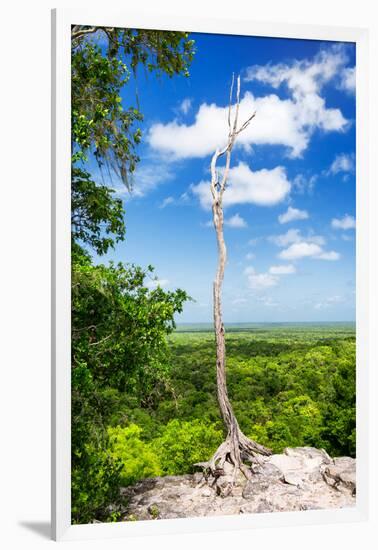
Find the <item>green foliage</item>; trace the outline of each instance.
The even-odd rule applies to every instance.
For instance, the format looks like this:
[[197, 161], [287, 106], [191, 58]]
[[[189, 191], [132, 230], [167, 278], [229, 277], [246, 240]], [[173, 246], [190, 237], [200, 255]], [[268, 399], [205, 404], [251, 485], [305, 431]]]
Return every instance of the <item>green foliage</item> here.
[[[273, 331], [227, 332], [229, 393], [242, 431], [279, 453], [287, 446], [309, 445], [324, 448], [333, 456], [355, 455], [355, 344], [353, 328], [342, 328], [338, 331], [332, 327], [318, 330]], [[109, 387], [105, 377], [100, 387], [93, 381], [97, 379], [82, 361], [74, 370], [73, 387], [78, 383], [88, 399], [94, 399], [89, 411], [96, 407], [108, 428], [108, 443], [102, 454], [113, 460], [113, 465], [121, 464], [117, 486], [127, 485], [145, 477], [160, 475], [175, 475], [192, 472], [194, 463], [207, 460], [223, 439], [222, 428], [216, 396], [213, 334], [209, 333], [185, 333], [173, 332], [169, 338], [171, 368], [169, 372], [170, 386], [162, 384], [155, 399], [144, 401], [136, 387], [131, 387], [125, 392]], [[92, 430], [94, 434], [100, 429], [95, 418], [85, 421], [85, 400], [82, 394], [76, 424]], [[82, 483], [86, 492], [91, 492], [86, 487], [87, 478]], [[99, 486], [100, 491], [106, 485], [106, 481]]]
[[[157, 471], [147, 467], [151, 454], [139, 439], [138, 428], [130, 426], [121, 434], [109, 426], [136, 418], [146, 420], [145, 410], [154, 406], [162, 392], [171, 392], [169, 379], [170, 359], [167, 336], [174, 329], [174, 315], [182, 310], [183, 302], [189, 298], [184, 291], [164, 292], [160, 287], [149, 291], [144, 280], [152, 274], [152, 266], [145, 270], [133, 265], [93, 265], [89, 249], [101, 256], [125, 237], [124, 211], [122, 201], [114, 197], [114, 191], [104, 183], [100, 186], [85, 168], [85, 164], [92, 156], [96, 159], [104, 180], [103, 166], [111, 182], [111, 170], [131, 189], [129, 175], [133, 173], [139, 160], [136, 149], [142, 138], [141, 124], [143, 119], [138, 103], [123, 105], [121, 93], [139, 65], [158, 75], [188, 75], [188, 68], [193, 56], [193, 44], [186, 33], [116, 29], [92, 29], [76, 25], [72, 29], [71, 71], [72, 215], [72, 430], [72, 522], [85, 523], [93, 520], [116, 521], [120, 516], [119, 511], [108, 505], [119, 501], [120, 484]], [[134, 446], [146, 452], [138, 462], [130, 449]], [[154, 427], [150, 421], [149, 427], [151, 434]]]
[[327, 440], [329, 447], [337, 447], [340, 454], [348, 456], [355, 456], [356, 450], [356, 426], [355, 422], [356, 414], [355, 389], [356, 381], [354, 363], [354, 349], [349, 349], [349, 357], [346, 355], [339, 357], [339, 364], [330, 371], [328, 384], [324, 387], [324, 399], [323, 410], [324, 424], [322, 428], [322, 437]]
[[121, 477], [121, 483], [125, 485], [129, 485], [143, 478], [158, 476], [162, 473], [159, 459], [149, 445], [140, 439], [142, 429], [134, 423], [123, 429], [121, 426], [109, 427], [108, 431], [109, 437], [109, 447], [111, 456], [122, 464]]
[[165, 426], [160, 426], [159, 435], [154, 434], [152, 438], [146, 441], [142, 439], [142, 428], [133, 423], [125, 427], [117, 426], [108, 428], [109, 440], [108, 444], [111, 457], [118, 463], [122, 464], [121, 477], [122, 484], [129, 485], [140, 479], [157, 476], [181, 474], [193, 471], [193, 464], [205, 460], [214, 453], [218, 445], [222, 442], [223, 434], [221, 429], [217, 429], [214, 425], [205, 423], [199, 419], [189, 422], [184, 422], [174, 419]]
[[71, 512], [73, 523], [90, 523], [95, 519], [101, 521], [115, 521], [119, 516], [119, 512], [116, 508], [120, 503], [119, 489], [121, 477], [120, 474], [122, 466], [115, 461], [112, 457], [106, 455], [101, 446], [97, 446], [89, 444], [75, 449], [73, 463], [71, 469], [71, 495], [72, 507]]
[[321, 440], [319, 436], [319, 432], [322, 420], [319, 408], [312, 400], [309, 396], [305, 395], [291, 398], [278, 403], [273, 416], [274, 420], [269, 420], [265, 426], [268, 441], [274, 450], [281, 451], [285, 447], [293, 447], [306, 445], [315, 446], [321, 446]]
[[104, 185], [99, 185], [92, 181], [89, 173], [82, 169], [75, 167], [72, 170], [71, 197], [71, 228], [73, 242], [79, 242], [89, 246], [100, 255], [104, 254], [118, 242], [124, 240], [125, 233], [124, 214], [123, 206], [121, 200], [113, 197], [114, 192]]
[[[282, 329], [268, 328], [241, 332], [227, 331], [228, 362], [227, 367], [229, 392], [240, 426], [245, 433], [276, 452], [281, 452], [285, 447], [307, 445], [325, 449], [333, 456], [355, 456], [355, 340], [353, 327], [332, 326]], [[100, 429], [95, 417], [86, 422], [86, 399], [93, 400], [87, 410], [93, 411], [95, 407], [108, 426], [111, 444], [103, 450], [103, 454], [122, 466], [118, 485], [129, 484], [145, 477], [156, 475], [175, 475], [193, 472], [193, 463], [208, 460], [222, 440], [222, 423], [216, 398], [214, 354], [214, 338], [212, 332], [182, 333], [175, 331], [169, 337], [170, 358], [169, 383], [154, 382], [160, 389], [153, 399], [144, 400], [136, 386], [132, 386], [125, 392], [109, 387], [105, 379], [100, 388], [91, 370], [81, 361], [73, 371], [73, 400], [76, 404], [75, 387], [79, 383], [82, 393], [76, 421], [77, 428], [91, 429], [93, 441]], [[84, 437], [79, 430], [78, 437]]]
[[135, 146], [138, 141], [133, 138], [133, 124], [142, 120], [142, 114], [133, 107], [122, 110], [120, 94], [123, 86], [128, 82], [130, 75], [126, 65], [121, 59], [104, 55], [100, 47], [96, 44], [87, 40], [79, 45], [74, 44], [72, 51], [72, 84], [71, 88], [72, 98], [71, 108], [72, 118], [72, 147], [74, 160], [86, 160], [88, 153], [92, 152], [100, 165], [107, 163], [120, 176], [125, 178], [127, 172], [133, 172], [136, 164], [139, 159], [135, 152]]
[[159, 287], [150, 291], [145, 285], [145, 280], [152, 272], [152, 268], [144, 270], [136, 266], [112, 265], [107, 266], [75, 263], [72, 269], [72, 343], [74, 364], [88, 363], [90, 371], [98, 384], [126, 391], [135, 396], [144, 404], [152, 403], [167, 379], [167, 375], [169, 352], [166, 337], [174, 328], [174, 314], [182, 311], [183, 303], [189, 298], [184, 291], [164, 291]]
[[[82, 257], [78, 256], [72, 267], [72, 468], [73, 474], [72, 507], [73, 521], [83, 523], [90, 517], [112, 518], [104, 505], [113, 502], [125, 477], [124, 469], [119, 469], [114, 453], [106, 454], [110, 432], [114, 444], [114, 433], [107, 431], [107, 426], [128, 417], [124, 395], [131, 396], [131, 404], [141, 409], [153, 406], [157, 401], [161, 393], [169, 391], [169, 351], [166, 335], [174, 329], [174, 314], [180, 311], [187, 296], [184, 291], [166, 292], [159, 287], [151, 291], [144, 285], [145, 277], [151, 273], [151, 268], [145, 271], [136, 266], [92, 265], [85, 253]], [[132, 476], [142, 475], [150, 470], [135, 465]], [[133, 440], [131, 446], [137, 439], [136, 433]]]
[[[121, 90], [129, 81], [131, 74], [136, 74], [138, 66], [143, 66], [150, 72], [160, 76], [164, 74], [170, 77], [177, 75], [189, 76], [188, 69], [194, 54], [194, 43], [185, 32], [123, 29], [98, 29], [94, 32], [78, 36], [73, 28], [72, 51], [72, 143], [73, 161], [86, 160], [90, 153], [94, 154], [100, 167], [105, 165], [112, 170], [130, 187], [129, 174], [133, 173], [139, 158], [136, 152], [136, 146], [141, 142], [142, 130], [138, 125], [144, 120], [136, 98], [136, 105], [122, 106]], [[85, 32], [86, 28], [81, 26], [80, 31]]]
[[[346, 455], [355, 457], [355, 347], [354, 326], [328, 326], [248, 328], [244, 332], [237, 328], [226, 332], [228, 389], [240, 426], [245, 433], [277, 452], [281, 452], [287, 446], [309, 445], [324, 448], [334, 456]], [[213, 333], [209, 332], [175, 332], [170, 338], [174, 368], [172, 375], [175, 381], [176, 407], [171, 399], [161, 399], [155, 414], [159, 422], [165, 423], [174, 416], [183, 420], [202, 419], [219, 426], [220, 421], [216, 396]]]
[[187, 422], [176, 419], [169, 422], [165, 428], [161, 430], [161, 436], [151, 442], [152, 447], [155, 451], [160, 460], [161, 468], [164, 475], [171, 475], [187, 473], [193, 471], [193, 463], [207, 460], [215, 451], [222, 441], [223, 437], [222, 430], [211, 424], [205, 423], [198, 419]]
[[[229, 392], [240, 425], [245, 434], [281, 453], [286, 446], [313, 446], [326, 449], [332, 456], [355, 455], [355, 350], [354, 327], [306, 328], [253, 330], [227, 333], [228, 361], [227, 367]], [[169, 338], [172, 368], [170, 372], [172, 391], [162, 387], [159, 395], [146, 410], [132, 398], [133, 390], [120, 394], [112, 406], [110, 456], [123, 464], [122, 483], [126, 485], [144, 477], [160, 475], [178, 475], [192, 472], [194, 463], [204, 461], [211, 457], [224, 436], [216, 395], [213, 333], [182, 333], [175, 331]]]

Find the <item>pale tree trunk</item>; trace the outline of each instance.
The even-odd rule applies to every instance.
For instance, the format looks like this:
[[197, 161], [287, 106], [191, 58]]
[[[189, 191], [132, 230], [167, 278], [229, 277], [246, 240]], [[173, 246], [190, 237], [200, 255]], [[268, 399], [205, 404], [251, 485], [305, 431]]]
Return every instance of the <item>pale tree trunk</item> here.
[[[245, 436], [240, 429], [228, 396], [226, 377], [226, 356], [225, 331], [222, 316], [222, 288], [227, 257], [227, 252], [223, 229], [223, 197], [229, 173], [232, 149], [237, 136], [241, 132], [246, 128], [254, 117], [255, 112], [238, 128], [238, 121], [240, 98], [240, 76], [237, 80], [236, 103], [233, 114], [232, 105], [234, 78], [231, 85], [228, 115], [228, 122], [229, 132], [227, 145], [221, 150], [217, 149], [212, 157], [211, 166], [211, 191], [213, 200], [212, 209], [214, 226], [216, 233], [218, 249], [218, 262], [215, 280], [213, 286], [213, 308], [216, 349], [217, 395], [221, 413], [227, 433], [226, 439], [217, 450], [209, 462], [199, 464], [202, 468], [206, 469], [216, 477], [221, 476], [225, 461], [234, 466], [234, 482], [238, 471], [242, 471], [246, 477], [250, 477], [251, 471], [243, 462], [260, 463], [259, 455], [270, 455], [271, 451]], [[220, 179], [217, 169], [217, 160], [225, 155], [225, 165]]]

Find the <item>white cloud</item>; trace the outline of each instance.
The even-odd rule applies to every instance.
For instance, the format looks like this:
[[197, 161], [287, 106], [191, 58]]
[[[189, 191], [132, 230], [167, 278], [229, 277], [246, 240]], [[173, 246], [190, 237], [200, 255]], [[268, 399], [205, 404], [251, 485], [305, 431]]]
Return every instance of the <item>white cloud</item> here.
[[258, 273], [260, 274], [254, 273], [256, 274], [248, 274], [248, 284], [251, 289], [255, 290], [259, 290], [269, 288], [277, 285], [279, 278], [269, 273]]
[[180, 104], [179, 108], [181, 112], [185, 115], [190, 111], [192, 105], [192, 101], [191, 98], [185, 98]]
[[224, 224], [229, 227], [234, 228], [246, 228], [248, 225], [246, 221], [237, 213], [236, 214], [227, 219], [224, 220]]
[[340, 75], [341, 80], [340, 83], [340, 88], [350, 93], [355, 93], [356, 87], [356, 68], [354, 67], [347, 67], [342, 70], [342, 71]]
[[340, 258], [340, 254], [334, 251], [324, 251], [321, 246], [315, 243], [311, 242], [302, 241], [291, 244], [290, 246], [279, 253], [278, 257], [284, 260], [296, 260], [304, 258], [311, 258], [325, 260], [337, 260]]
[[273, 235], [268, 237], [269, 241], [280, 247], [286, 247], [293, 243], [299, 243], [305, 241], [309, 243], [313, 243], [321, 246], [325, 244], [325, 240], [321, 235], [308, 234], [306, 237], [301, 234], [300, 230], [296, 229], [289, 229], [286, 233], [278, 235]]
[[294, 178], [292, 182], [293, 186], [293, 190], [300, 194], [304, 194], [306, 191], [308, 194], [312, 194], [317, 180], [319, 175], [314, 174], [310, 176], [306, 176], [303, 174], [297, 174]]
[[325, 260], [330, 261], [335, 261], [339, 260], [341, 256], [338, 252], [334, 251], [325, 251], [327, 252], [323, 252], [316, 256], [317, 259]]
[[322, 248], [326, 243], [325, 238], [319, 235], [309, 233], [307, 236], [301, 234], [301, 232], [297, 229], [289, 229], [286, 233], [279, 235], [273, 235], [268, 237], [268, 240], [274, 244], [284, 249], [277, 255], [280, 259], [288, 261], [293, 261], [305, 258], [310, 258], [324, 260], [337, 260], [340, 258], [340, 254], [334, 251], [326, 251]]
[[[257, 111], [257, 116], [246, 130], [239, 135], [236, 145], [248, 148], [254, 145], [281, 145], [287, 147], [292, 157], [298, 157], [307, 147], [314, 129], [319, 128], [325, 131], [343, 131], [348, 123], [339, 109], [326, 109], [324, 100], [318, 96], [301, 100], [283, 99], [274, 94], [255, 98], [250, 92], [246, 92], [240, 104], [240, 122], [246, 120], [253, 112]], [[176, 120], [166, 124], [158, 123], [151, 127], [148, 136], [148, 140], [153, 149], [170, 154], [177, 158], [201, 158], [214, 152], [216, 148], [224, 145], [227, 134], [227, 107], [219, 107], [214, 104], [202, 104], [197, 113], [193, 124], [187, 125]]]
[[[247, 129], [238, 136], [236, 146], [243, 146], [247, 149], [255, 145], [280, 145], [286, 147], [292, 157], [299, 157], [307, 147], [313, 133], [317, 128], [327, 132], [345, 130], [348, 124], [340, 109], [326, 107], [325, 99], [321, 96], [322, 86], [330, 81], [344, 69], [347, 58], [342, 49], [332, 48], [317, 55], [314, 59], [305, 61], [295, 61], [290, 65], [270, 65], [249, 67], [245, 78], [247, 82], [255, 80], [266, 83], [277, 89], [285, 83], [291, 96], [283, 99], [274, 93], [256, 98], [251, 92], [247, 91], [240, 101], [240, 124], [256, 111], [257, 115]], [[213, 103], [202, 103], [197, 111], [194, 123], [187, 125], [174, 120], [166, 124], [158, 123], [151, 126], [148, 136], [149, 143], [155, 150], [172, 155], [176, 158], [201, 158], [214, 152], [216, 148], [224, 146], [227, 134], [227, 116], [228, 106], [219, 106]]]
[[255, 254], [251, 252], [250, 252], [245, 255], [245, 259], [249, 261], [250, 260], [254, 259], [255, 258]]
[[174, 203], [175, 201], [175, 199], [171, 196], [169, 196], [165, 198], [159, 206], [159, 208], [163, 209], [164, 208], [169, 205]]
[[343, 153], [336, 156], [329, 169], [327, 173], [334, 175], [341, 172], [349, 173], [354, 172], [355, 168], [355, 158], [354, 154], [349, 154]]
[[293, 243], [302, 241], [302, 237], [299, 229], [289, 229], [286, 233], [278, 235], [273, 235], [268, 237], [268, 240], [276, 245], [281, 247], [285, 247]]
[[336, 218], [332, 219], [332, 220], [331, 224], [333, 228], [338, 229], [346, 230], [350, 229], [354, 229], [356, 226], [356, 222], [354, 217], [346, 214], [343, 218], [338, 219]]
[[278, 216], [278, 220], [280, 224], [283, 224], [291, 222], [291, 221], [308, 219], [309, 216], [307, 211], [294, 208], [290, 206], [289, 206], [286, 212]]
[[291, 95], [295, 111], [297, 127], [308, 141], [315, 128], [320, 128], [326, 131], [334, 130], [339, 131], [345, 128], [346, 122], [339, 109], [328, 109], [325, 105], [325, 100], [320, 96], [324, 85], [334, 80], [339, 80], [345, 69], [348, 59], [345, 48], [337, 46], [319, 52], [314, 58], [300, 61], [295, 60], [289, 64], [266, 65], [262, 66], [257, 65], [248, 67], [245, 81], [259, 81], [278, 89], [284, 84]]
[[[277, 286], [280, 280], [280, 275], [287, 275], [296, 273], [296, 270], [294, 266], [273, 266], [269, 268], [268, 272], [262, 273], [257, 273], [252, 266], [248, 266], [244, 271], [244, 273], [247, 277], [248, 285], [250, 289], [258, 291]], [[271, 303], [264, 305], [278, 305]]]
[[303, 240], [306, 240], [307, 242], [314, 243], [320, 246], [322, 246], [326, 244], [326, 241], [324, 237], [323, 236], [309, 233]]
[[294, 265], [290, 264], [286, 265], [282, 265], [272, 266], [269, 269], [269, 273], [273, 275], [281, 275], [294, 274], [296, 273], [296, 269]]
[[164, 288], [165, 287], [169, 285], [170, 281], [166, 279], [151, 279], [146, 282], [145, 285], [147, 288], [154, 289], [158, 287]]
[[[271, 266], [267, 272], [263, 273], [257, 273], [253, 267], [249, 266], [245, 268], [244, 273], [247, 277], [248, 284], [249, 288], [258, 291], [275, 286], [279, 283], [281, 275], [287, 275], [296, 273], [296, 268], [292, 265], [281, 265], [277, 266]], [[264, 305], [274, 305], [272, 303]]]
[[[246, 163], [240, 161], [238, 165], [230, 169], [229, 174], [228, 185], [223, 197], [223, 203], [225, 207], [240, 204], [250, 203], [264, 206], [268, 206], [276, 204], [282, 201], [290, 191], [291, 185], [287, 178], [285, 169], [281, 166], [275, 168], [270, 170], [264, 169], [256, 171], [252, 171]], [[199, 198], [201, 206], [205, 209], [211, 209], [212, 199], [209, 182], [201, 181], [199, 184], [191, 186], [191, 191]]]
[[247, 71], [246, 81], [257, 80], [272, 85], [275, 89], [285, 83], [289, 89], [301, 94], [319, 92], [323, 86], [339, 74], [341, 68], [344, 68], [347, 61], [346, 53], [344, 48], [336, 46], [327, 50], [321, 50], [313, 59], [295, 60], [290, 64], [283, 63], [275, 65], [270, 64], [263, 66], [256, 65], [248, 68]]
[[160, 203], [159, 208], [163, 209], [164, 208], [170, 205], [183, 205], [188, 204], [191, 198], [189, 192], [185, 192], [183, 193], [177, 197], [169, 196], [167, 197]]
[[319, 255], [322, 251], [321, 247], [314, 243], [309, 243], [304, 241], [291, 244], [288, 248], [282, 251], [279, 255], [280, 258], [286, 260], [295, 260], [300, 259], [306, 257], [310, 257]]

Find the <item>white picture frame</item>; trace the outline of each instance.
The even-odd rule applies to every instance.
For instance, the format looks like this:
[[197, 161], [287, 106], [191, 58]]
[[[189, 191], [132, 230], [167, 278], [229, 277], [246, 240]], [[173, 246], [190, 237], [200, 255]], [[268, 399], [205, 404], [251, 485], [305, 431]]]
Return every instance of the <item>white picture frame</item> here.
[[[368, 353], [369, 342], [368, 249], [369, 236], [368, 201], [368, 33], [366, 29], [272, 23], [259, 23], [244, 20], [236, 21], [197, 18], [159, 17], [129, 10], [89, 9], [53, 10], [52, 15], [52, 535], [55, 540], [72, 540], [105, 538], [236, 529], [362, 521], [368, 516], [368, 382], [369, 376]], [[70, 123], [70, 37], [72, 24], [185, 31], [352, 42], [356, 43], [356, 126], [357, 146], [356, 153], [357, 245], [356, 308], [357, 368], [357, 490], [356, 506], [350, 509], [322, 510], [183, 519], [78, 525], [71, 525], [70, 494], [70, 372], [71, 355], [70, 334], [71, 301], [70, 278], [70, 248], [71, 238], [70, 215], [71, 192], [70, 187], [71, 150]]]

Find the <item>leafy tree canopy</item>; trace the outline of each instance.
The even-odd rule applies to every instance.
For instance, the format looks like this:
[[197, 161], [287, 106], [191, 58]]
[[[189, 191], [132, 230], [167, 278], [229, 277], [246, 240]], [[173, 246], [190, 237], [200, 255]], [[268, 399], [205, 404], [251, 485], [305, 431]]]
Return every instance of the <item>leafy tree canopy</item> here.
[[152, 276], [152, 266], [145, 270], [133, 265], [93, 265], [89, 256], [78, 247], [72, 267], [72, 434], [72, 517], [74, 522], [87, 522], [95, 518], [105, 520], [117, 519], [106, 506], [111, 502], [116, 503], [121, 481], [121, 471], [113, 455], [107, 451], [108, 427], [114, 420], [126, 422], [124, 403], [128, 400], [141, 409], [150, 410], [155, 407], [162, 393], [172, 393], [170, 382], [170, 354], [166, 336], [174, 329], [174, 314], [182, 311], [183, 303], [189, 298], [183, 290], [163, 291], [160, 287], [150, 290], [145, 284]]
[[179, 289], [175, 291], [163, 291], [160, 287], [150, 290], [144, 282], [150, 280], [153, 271], [151, 265], [145, 270], [139, 267], [119, 264], [101, 265], [94, 266], [84, 260], [81, 264], [74, 263], [72, 273], [72, 338], [74, 367], [86, 365], [99, 386], [111, 387], [137, 395], [142, 403], [146, 400], [151, 400], [158, 389], [158, 382], [165, 380], [169, 353], [166, 337], [174, 328], [174, 314], [182, 311], [183, 304], [188, 298], [187, 294]]
[[141, 124], [143, 117], [136, 97], [136, 105], [122, 105], [121, 91], [140, 66], [157, 76], [189, 75], [188, 68], [194, 53], [193, 42], [186, 33], [74, 26], [72, 30], [72, 172], [71, 176], [72, 198], [71, 216], [72, 236], [72, 421], [72, 519], [75, 523], [91, 522], [94, 518], [112, 522], [119, 518], [116, 508], [124, 463], [133, 464], [133, 460], [122, 457], [119, 461], [108, 445], [109, 429], [114, 420], [120, 421], [119, 411], [128, 399], [143, 411], [153, 408], [161, 393], [170, 391], [170, 355], [166, 337], [174, 329], [174, 315], [182, 311], [183, 303], [189, 298], [183, 290], [168, 292], [148, 284], [153, 276], [153, 267], [145, 269], [132, 265], [94, 265], [90, 255], [92, 250], [101, 256], [125, 237], [124, 207], [109, 184], [97, 184], [86, 166], [93, 155], [101, 171], [104, 166], [110, 179], [111, 170], [131, 189], [130, 178], [139, 160], [136, 149], [142, 138]]
[[110, 247], [114, 247], [115, 243], [124, 240], [125, 233], [124, 212], [122, 201], [114, 196], [114, 192], [105, 185], [96, 184], [91, 178], [89, 173], [84, 169], [77, 167], [72, 167], [71, 192], [71, 218], [72, 238], [74, 242], [79, 242], [87, 244], [100, 255], [105, 254]]
[[157, 76], [167, 75], [171, 77], [175, 75], [189, 76], [189, 67], [194, 55], [194, 43], [185, 32], [106, 28], [75, 26], [72, 29], [72, 148], [74, 161], [86, 159], [89, 152], [93, 153], [100, 167], [104, 165], [111, 169], [130, 187], [129, 175], [133, 173], [139, 158], [136, 153], [136, 147], [142, 139], [142, 132], [137, 123], [142, 121], [143, 117], [136, 100], [136, 106], [128, 105], [126, 109], [122, 106], [121, 89], [129, 82], [131, 74], [136, 75], [139, 66], [143, 66], [149, 73], [153, 73]]

